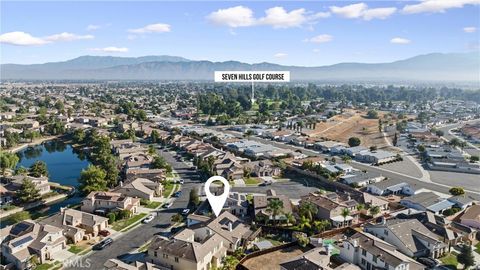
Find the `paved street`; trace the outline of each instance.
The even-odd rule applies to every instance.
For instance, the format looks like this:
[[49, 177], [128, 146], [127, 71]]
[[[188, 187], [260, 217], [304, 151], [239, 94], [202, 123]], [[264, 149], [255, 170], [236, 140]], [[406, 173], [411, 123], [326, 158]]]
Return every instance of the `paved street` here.
[[[457, 123], [455, 124], [447, 125], [440, 128], [438, 129], [443, 131], [444, 132], [444, 136], [443, 137], [448, 140], [450, 140], [454, 138], [458, 138], [463, 141], [465, 141], [464, 139], [458, 136], [451, 132], [449, 132], [453, 129], [454, 129], [458, 128], [464, 125], [466, 123]], [[467, 145], [463, 150], [467, 153], [471, 155], [475, 155], [480, 156], [480, 149], [477, 147], [475, 147], [469, 143], [467, 143]], [[468, 121], [466, 122], [473, 123], [480, 120], [477, 119], [475, 120]]]
[[[103, 264], [110, 258], [116, 258], [125, 254], [141, 246], [146, 242], [151, 239], [153, 235], [161, 231], [166, 225], [170, 223], [171, 216], [187, 207], [189, 199], [189, 193], [199, 180], [198, 176], [195, 171], [191, 170], [185, 163], [176, 161], [171, 153], [162, 152], [161, 155], [165, 157], [166, 161], [172, 165], [179, 175], [180, 178], [185, 180], [185, 184], [181, 187], [182, 193], [181, 197], [175, 199], [173, 206], [169, 209], [160, 209], [158, 212], [158, 216], [151, 222], [147, 224], [141, 224], [120, 236], [119, 238], [115, 239], [113, 244], [103, 250], [90, 252], [82, 257], [82, 261], [89, 259], [90, 265], [90, 269], [103, 269]], [[80, 265], [79, 267], [65, 268], [66, 269], [83, 269]]]

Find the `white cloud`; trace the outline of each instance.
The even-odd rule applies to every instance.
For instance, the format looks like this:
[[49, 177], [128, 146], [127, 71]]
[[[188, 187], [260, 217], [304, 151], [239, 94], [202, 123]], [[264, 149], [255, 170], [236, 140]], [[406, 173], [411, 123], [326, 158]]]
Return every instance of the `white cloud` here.
[[404, 38], [399, 37], [395, 37], [390, 40], [390, 43], [395, 44], [407, 44], [411, 43], [411, 40]]
[[207, 20], [216, 25], [227, 26], [232, 28], [256, 26], [261, 25], [268, 25], [274, 28], [284, 28], [299, 27], [305, 24], [322, 18], [326, 18], [330, 16], [330, 12], [321, 12], [313, 14], [303, 8], [288, 11], [283, 7], [277, 6], [265, 10], [265, 16], [258, 18], [255, 17], [253, 12], [250, 8], [242, 6], [236, 6], [230, 8], [220, 9], [206, 16]]
[[111, 47], [97, 48], [93, 48], [89, 50], [94, 51], [101, 52], [114, 53], [123, 53], [128, 52], [128, 48], [124, 47], [119, 47], [109, 46]]
[[72, 33], [64, 32], [63, 33], [51, 35], [44, 38], [47, 41], [55, 42], [56, 41], [70, 41], [81, 40], [92, 39], [95, 37], [92, 35], [77, 35]]
[[155, 33], [162, 33], [169, 32], [171, 31], [171, 27], [169, 24], [159, 23], [155, 23], [157, 24], [153, 24], [147, 25], [141, 28], [131, 29], [128, 30], [128, 32], [136, 34]]
[[0, 43], [4, 43], [13, 45], [26, 46], [42, 45], [55, 42], [62, 41], [70, 41], [81, 40], [92, 39], [95, 37], [92, 35], [78, 35], [66, 32], [61, 33], [48, 36], [40, 38], [41, 37], [35, 37], [28, 33], [23, 32], [19, 31], [14, 31], [16, 32], [11, 32], [0, 35]]
[[4, 43], [13, 45], [24, 46], [42, 45], [48, 43], [48, 42], [40, 38], [36, 37], [34, 37], [28, 33], [18, 31], [14, 32], [11, 32], [0, 35], [0, 43]]
[[322, 34], [317, 36], [304, 40], [305, 42], [320, 43], [324, 43], [329, 42], [333, 40], [333, 36], [326, 34]]
[[421, 13], [425, 12], [430, 13], [444, 12], [448, 9], [455, 8], [461, 8], [466, 5], [476, 5], [480, 4], [480, 0], [422, 0], [420, 4], [407, 5], [403, 8], [403, 12], [408, 14]]
[[364, 20], [381, 19], [385, 19], [387, 18], [396, 12], [397, 8], [393, 7], [388, 7], [386, 8], [381, 8], [369, 9], [365, 10], [363, 14], [363, 18]]
[[255, 19], [253, 16], [253, 11], [247, 7], [241, 6], [238, 6], [225, 9], [220, 9], [212, 13], [207, 16], [207, 20], [208, 20], [214, 24], [219, 25], [231, 27], [235, 28], [236, 27], [242, 27], [251, 26], [255, 24]]
[[353, 4], [341, 7], [335, 6], [331, 6], [330, 9], [331, 12], [341, 17], [352, 19], [360, 18], [365, 20], [380, 19], [385, 19], [387, 18], [396, 12], [397, 8], [393, 7], [375, 8], [369, 9], [367, 4], [363, 3], [356, 3], [358, 4]]
[[302, 8], [294, 10], [288, 12], [282, 7], [273, 7], [265, 11], [266, 15], [258, 20], [258, 24], [269, 25], [275, 28], [282, 28], [299, 27], [309, 19], [305, 16], [306, 10]]
[[288, 54], [284, 53], [279, 52], [281, 53], [277, 53], [273, 56], [276, 58], [283, 58], [288, 56]]
[[464, 27], [463, 30], [465, 33], [472, 33], [476, 32], [477, 28], [475, 27]]
[[86, 30], [88, 31], [92, 31], [100, 29], [102, 27], [99, 25], [95, 25], [91, 24], [87, 26]]

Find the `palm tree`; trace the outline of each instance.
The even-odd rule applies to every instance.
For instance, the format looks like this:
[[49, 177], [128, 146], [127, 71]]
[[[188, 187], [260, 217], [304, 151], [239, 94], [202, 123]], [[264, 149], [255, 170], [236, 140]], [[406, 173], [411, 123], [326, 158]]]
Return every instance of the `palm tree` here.
[[299, 221], [299, 225], [298, 225], [300, 229], [300, 230], [304, 231], [305, 229], [309, 230], [311, 228], [311, 224], [309, 219], [307, 217], [303, 216], [301, 216]]
[[237, 265], [239, 262], [239, 260], [234, 256], [228, 255], [223, 259], [223, 263], [222, 270], [234, 270]]
[[356, 208], [357, 208], [358, 211], [361, 211], [365, 209], [365, 205], [363, 204], [358, 204]]
[[330, 227], [330, 222], [327, 220], [322, 220], [320, 221], [314, 221], [313, 226], [315, 230], [317, 233], [321, 233], [326, 230], [326, 229]]
[[346, 223], [346, 219], [350, 214], [350, 210], [347, 208], [343, 208], [341, 214], [341, 215], [344, 219], [344, 225], [343, 223], [344, 227]]
[[317, 214], [318, 210], [316, 206], [313, 203], [309, 202], [303, 202], [299, 207], [299, 211], [301, 216], [308, 218], [309, 220], [313, 220], [313, 216]]
[[283, 208], [283, 201], [277, 198], [272, 198], [274, 199], [269, 200], [267, 206], [267, 212], [272, 213], [274, 224], [275, 226], [276, 222], [277, 216], [281, 211]]
[[286, 216], [286, 220], [287, 224], [295, 224], [296, 222], [296, 220], [292, 213], [286, 213], [285, 216]]

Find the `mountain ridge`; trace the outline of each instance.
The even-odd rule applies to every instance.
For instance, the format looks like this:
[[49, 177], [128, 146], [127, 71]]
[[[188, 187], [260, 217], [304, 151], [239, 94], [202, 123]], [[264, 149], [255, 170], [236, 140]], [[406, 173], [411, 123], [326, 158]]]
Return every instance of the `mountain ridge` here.
[[218, 62], [214, 62], [206, 60], [192, 60], [177, 56], [161, 55], [157, 56], [127, 57], [103, 56], [82, 56], [65, 61], [31, 65], [5, 64], [0, 65], [0, 73], [3, 80], [30, 80], [68, 79], [77, 80], [212, 80], [214, 70], [290, 70], [292, 80], [377, 80], [454, 81], [478, 81], [480, 72], [480, 55], [477, 51], [468, 53], [434, 53], [420, 55], [387, 63], [369, 63], [347, 62], [330, 65], [309, 67], [305, 66], [283, 65], [265, 62], [250, 64], [234, 60]]

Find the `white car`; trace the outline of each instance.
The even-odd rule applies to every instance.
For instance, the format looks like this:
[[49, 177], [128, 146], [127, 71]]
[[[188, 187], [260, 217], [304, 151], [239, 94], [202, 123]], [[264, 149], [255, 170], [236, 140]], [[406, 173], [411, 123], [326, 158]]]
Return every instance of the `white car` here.
[[154, 216], [150, 214], [150, 215], [147, 216], [143, 221], [143, 223], [147, 223], [151, 222], [154, 218]]
[[179, 179], [179, 183], [183, 185], [184, 184], [184, 180], [182, 178], [180, 181]]
[[183, 210], [182, 213], [184, 215], [188, 215], [190, 211], [191, 210], [187, 208]]

